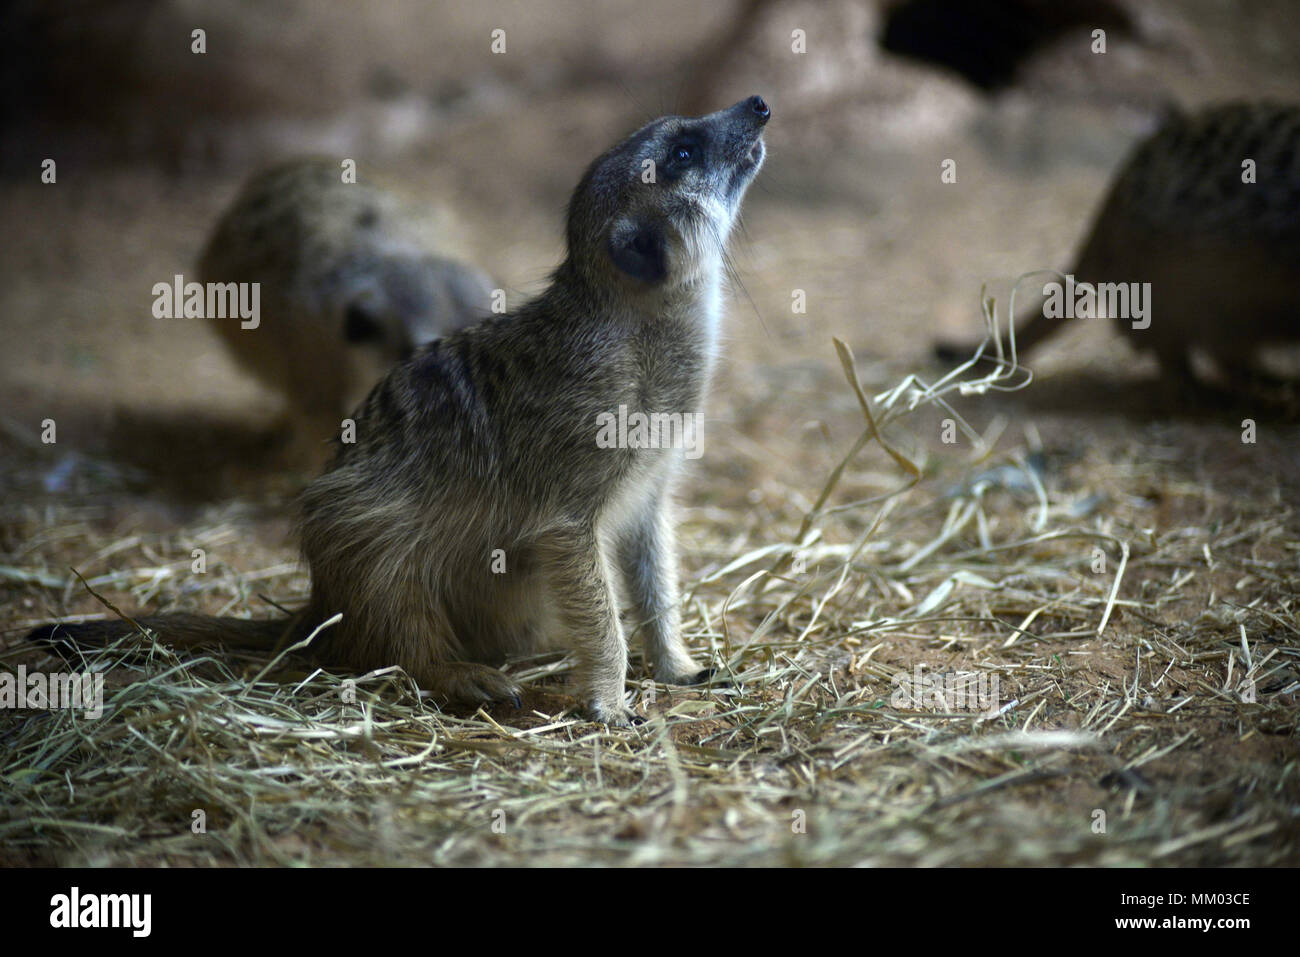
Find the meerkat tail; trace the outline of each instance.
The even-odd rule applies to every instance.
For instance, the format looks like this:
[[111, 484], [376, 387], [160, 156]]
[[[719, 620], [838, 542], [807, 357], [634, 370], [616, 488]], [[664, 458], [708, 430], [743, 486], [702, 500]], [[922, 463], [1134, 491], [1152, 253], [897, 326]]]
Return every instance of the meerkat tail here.
[[[1044, 341], [1060, 331], [1063, 320], [1044, 315], [1040, 307], [1020, 313], [1015, 325], [1015, 340], [1017, 359], [1025, 357]], [[949, 340], [938, 340], [933, 347], [933, 353], [936, 359], [947, 362], [960, 362], [971, 358], [979, 347], [978, 342], [957, 342]], [[1009, 359], [1011, 348], [1010, 336], [1004, 333], [1001, 339], [1002, 354]], [[987, 358], [995, 354], [992, 345], [984, 351]]]
[[[223, 646], [231, 648], [268, 652], [274, 650], [296, 619], [290, 618], [262, 619], [254, 620], [178, 613], [135, 619], [140, 626], [156, 634], [163, 643], [180, 648]], [[47, 645], [62, 650], [101, 647], [136, 630], [132, 623], [119, 619], [68, 624], [62, 623], [45, 624], [34, 629], [25, 637], [32, 643]]]
[[[1015, 342], [1017, 357], [1026, 355], [1032, 351], [1042, 342], [1059, 332], [1062, 327], [1062, 319], [1046, 316], [1040, 307], [1032, 312], [1022, 314], [1015, 326]], [[1011, 349], [1010, 335], [1005, 335], [1002, 339], [1002, 353], [1009, 356]]]

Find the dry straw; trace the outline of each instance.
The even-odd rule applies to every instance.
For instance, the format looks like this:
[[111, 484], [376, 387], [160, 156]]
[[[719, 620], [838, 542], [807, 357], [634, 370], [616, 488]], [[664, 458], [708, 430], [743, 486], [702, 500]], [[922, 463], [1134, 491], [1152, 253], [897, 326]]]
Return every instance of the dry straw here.
[[[94, 721], [75, 710], [0, 713], [0, 842], [7, 862], [230, 864], [1271, 864], [1297, 861], [1300, 797], [1295, 753], [1300, 543], [1294, 514], [1277, 503], [1215, 500], [1216, 521], [1147, 528], [1125, 516], [1132, 490], [1172, 482], [1154, 468], [1134, 480], [1139, 463], [1082, 462], [1083, 487], [1067, 488], [1032, 445], [993, 457], [1003, 420], [982, 436], [954, 411], [950, 398], [1023, 385], [1027, 373], [1004, 355], [980, 378], [974, 359], [931, 385], [914, 376], [868, 399], [847, 345], [834, 343], [863, 429], [810, 502], [793, 487], [759, 527], [738, 533], [725, 509], [691, 511], [682, 533], [690, 545], [684, 620], [690, 643], [728, 678], [703, 690], [655, 686], [634, 670], [628, 688], [648, 722], [633, 731], [609, 730], [578, 719], [567, 691], [570, 660], [550, 655], [508, 665], [528, 691], [523, 710], [444, 714], [395, 668], [355, 677], [305, 669], [291, 654], [271, 661], [224, 652], [182, 657], [140, 632], [71, 665], [108, 674], [104, 718]], [[44, 610], [84, 605], [85, 589], [48, 560], [54, 554], [111, 559], [114, 570], [84, 583], [122, 608], [160, 604], [224, 613], [268, 614], [259, 591], [290, 605], [306, 593], [302, 570], [282, 560], [250, 573], [217, 566], [203, 576], [186, 576], [192, 546], [236, 541], [244, 518], [217, 512], [171, 536], [114, 538], [68, 505], [8, 512], [28, 540], [6, 556], [0, 575], [11, 596], [40, 599], [14, 630], [38, 623]], [[925, 407], [951, 419], [975, 450], [949, 474], [910, 444], [900, 422]], [[954, 676], [998, 689], [994, 701], [951, 700]], [[13, 640], [6, 662], [68, 669]], [[931, 694], [899, 703], [919, 675]]]

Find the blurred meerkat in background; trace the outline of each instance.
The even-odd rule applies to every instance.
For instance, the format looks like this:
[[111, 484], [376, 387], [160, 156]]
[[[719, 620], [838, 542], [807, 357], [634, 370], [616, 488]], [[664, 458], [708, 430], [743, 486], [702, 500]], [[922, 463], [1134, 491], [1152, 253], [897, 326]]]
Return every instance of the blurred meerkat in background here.
[[213, 323], [237, 363], [284, 397], [294, 429], [295, 456], [319, 466], [328, 452], [323, 443], [338, 434], [342, 420], [388, 368], [431, 341], [490, 313], [492, 284], [482, 271], [428, 251], [394, 196], [372, 185], [344, 182], [340, 162], [316, 158], [287, 161], [252, 176], [216, 225], [199, 260], [200, 281], [207, 283], [260, 283], [260, 318], [255, 329], [236, 322]]
[[[1135, 349], [1155, 352], [1165, 384], [1187, 395], [1210, 391], [1195, 373], [1191, 353], [1198, 350], [1211, 360], [1219, 381], [1235, 393], [1246, 393], [1256, 384], [1277, 382], [1259, 363], [1262, 348], [1300, 341], [1300, 106], [1271, 103], [1230, 103], [1170, 117], [1156, 132], [1137, 145], [1115, 177], [1070, 272], [1077, 284], [1089, 284], [1102, 300], [1100, 285], [1150, 284], [1141, 322], [1123, 308], [1109, 317]], [[1021, 313], [1014, 330], [1017, 353], [1021, 359], [1062, 329], [1069, 320], [1045, 314], [1041, 307]], [[936, 355], [948, 361], [969, 358], [977, 344], [938, 343]], [[1003, 338], [1003, 353], [1010, 354], [1010, 339]]]

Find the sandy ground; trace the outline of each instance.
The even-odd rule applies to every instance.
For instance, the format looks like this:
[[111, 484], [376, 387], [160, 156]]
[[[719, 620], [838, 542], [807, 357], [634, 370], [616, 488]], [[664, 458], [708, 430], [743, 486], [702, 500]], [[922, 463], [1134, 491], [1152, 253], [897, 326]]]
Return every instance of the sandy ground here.
[[[190, 270], [208, 228], [248, 170], [265, 156], [332, 146], [435, 211], [444, 249], [488, 269], [516, 300], [538, 289], [559, 255], [562, 207], [584, 164], [625, 130], [680, 98], [681, 60], [663, 58], [718, 26], [717, 15], [692, 20], [681, 3], [668, 15], [591, 9], [585, 30], [608, 37], [598, 58], [579, 56], [585, 34], [557, 42], [551, 59], [541, 36], [553, 28], [521, 4], [483, 4], [487, 13], [446, 14], [429, 39], [394, 51], [398, 72], [418, 64], [480, 94], [421, 121], [412, 137], [348, 142], [348, 127], [300, 117], [273, 147], [245, 146], [179, 163], [62, 161], [54, 187], [24, 175], [0, 182], [8, 242], [0, 268], [0, 405], [5, 425], [2, 563], [105, 573], [139, 558], [156, 537], [221, 520], [238, 530], [221, 542], [222, 561], [247, 570], [293, 561], [284, 502], [298, 479], [273, 473], [278, 409], [272, 397], [235, 368], [203, 320], [156, 320], [150, 314], [152, 284]], [[1242, 95], [1300, 96], [1300, 57], [1284, 70], [1275, 39], [1287, 19], [1228, 30], [1213, 11], [1194, 29], [1177, 21], [1173, 2], [1151, 5], [1155, 53], [1116, 52], [1114, 70], [1072, 71], [1067, 57], [1043, 63], [1037, 87], [986, 100], [952, 78], [890, 59], [842, 37], [845, 23], [865, 32], [875, 12], [859, 4], [789, 5], [779, 10], [758, 48], [735, 58], [716, 79], [718, 106], [753, 91], [771, 102], [770, 160], [749, 197], [736, 249], [725, 355], [708, 415], [708, 452], [681, 492], [688, 517], [721, 515], [738, 530], [761, 530], [772, 501], [809, 502], [862, 423], [830, 342], [838, 336], [854, 349], [864, 386], [883, 389], [911, 371], [932, 377], [931, 340], [978, 333], [983, 282], [999, 294], [1023, 271], [1064, 267], [1117, 161], [1153, 121], [1154, 83], [1185, 104]], [[1245, 407], [1185, 414], [1158, 395], [1152, 361], [1136, 356], [1104, 326], [1080, 323], [1039, 356], [1030, 390], [961, 405], [977, 429], [1003, 423], [1005, 446], [1041, 438], [1056, 482], [1088, 484], [1085, 463], [1156, 463], [1186, 493], [1160, 499], [1140, 468], [1127, 495], [1147, 498], [1151, 528], [1208, 523], [1231, 512], [1234, 498], [1273, 503], [1293, 531], [1300, 490], [1300, 427]], [[96, 604], [76, 590], [10, 584], [0, 619], [9, 636], [53, 614], [94, 612]], [[938, 476], [965, 466], [965, 455], [939, 442], [939, 415], [923, 412], [897, 440], [931, 456]], [[789, 22], [814, 22], [849, 51], [796, 63], [781, 54]], [[524, 52], [495, 80], [487, 54], [465, 52], [495, 16], [510, 24]], [[101, 536], [135, 541], [121, 552], [85, 555], [52, 517], [90, 522]], [[1258, 760], [1294, 759], [1294, 738], [1263, 744]], [[57, 445], [35, 443], [43, 419], [57, 421]], [[1242, 445], [1241, 420], [1259, 418], [1259, 442]], [[686, 576], [706, 565], [686, 536]], [[956, 160], [957, 183], [940, 183], [940, 163]], [[807, 292], [807, 314], [791, 314], [796, 289]], [[450, 52], [442, 67], [427, 67], [441, 44]], [[1233, 753], [1226, 726], [1217, 752]], [[211, 611], [239, 596], [207, 599]], [[396, 17], [381, 37], [403, 31]]]

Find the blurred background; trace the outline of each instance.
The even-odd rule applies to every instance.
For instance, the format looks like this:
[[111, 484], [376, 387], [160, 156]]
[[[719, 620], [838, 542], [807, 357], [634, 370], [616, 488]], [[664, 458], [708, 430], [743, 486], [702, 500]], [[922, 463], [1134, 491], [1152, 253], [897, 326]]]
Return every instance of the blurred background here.
[[[247, 174], [278, 158], [311, 152], [350, 158], [424, 212], [441, 251], [484, 267], [510, 294], [510, 303], [538, 289], [560, 256], [562, 209], [585, 164], [628, 131], [661, 112], [706, 112], [758, 92], [772, 105], [769, 162], [747, 200], [744, 235], [738, 236], [725, 365], [714, 397], [710, 497], [751, 496], [770, 471], [783, 487], [832, 462], [825, 424], [855, 413], [829, 342], [836, 335], [853, 345], [867, 386], [889, 385], [905, 372], [929, 369], [932, 339], [979, 334], [981, 283], [1001, 292], [1022, 271], [1065, 267], [1124, 151], [1170, 108], [1236, 98], [1300, 99], [1300, 5], [1291, 0], [909, 0], [748, 0], [703, 4], [678, 0], [587, 2], [388, 0], [362, 4], [331, 0], [71, 0], [9, 3], [3, 16], [5, 124], [0, 186], [8, 242], [0, 266], [0, 394], [8, 453], [29, 442], [44, 417], [57, 418], [60, 447], [112, 453], [166, 490], [211, 496], [257, 452], [278, 411], [275, 400], [235, 368], [202, 320], [155, 320], [151, 286], [192, 270], [206, 233]], [[1131, 413], [1154, 369], [1107, 329], [1081, 323], [1040, 356], [1034, 390], [1008, 400], [1069, 432], [1077, 415]], [[43, 159], [57, 160], [57, 184], [40, 183]], [[954, 159], [958, 182], [941, 184], [940, 164]], [[791, 313], [793, 289], [806, 291], [807, 314]], [[1106, 54], [1092, 53], [1092, 30], [1106, 30]], [[206, 53], [192, 53], [193, 30], [204, 30]], [[504, 30], [505, 52], [492, 52], [493, 30]]]
[[[584, 167], [600, 152], [658, 113], [711, 111], [758, 93], [771, 105], [768, 162], [745, 199], [719, 373], [705, 409], [704, 447], [679, 492], [684, 628], [693, 646], [756, 677], [732, 688], [663, 692], [677, 754], [656, 734], [614, 746], [603, 777], [591, 735], [557, 719], [573, 702], [549, 664], [532, 672], [527, 708], [478, 723], [414, 724], [402, 692], [359, 742], [351, 725], [331, 737], [334, 685], [274, 679], [276, 699], [232, 691], [228, 666], [265, 690], [263, 662], [155, 657], [110, 669], [108, 690], [128, 725], [0, 715], [4, 863], [696, 863], [1293, 865], [1300, 842], [1295, 756], [1300, 515], [1300, 423], [1264, 419], [1245, 442], [1240, 409], [1160, 407], [1153, 360], [1137, 357], [1107, 323], [1076, 323], [1035, 356], [1029, 389], [960, 400], [959, 408], [994, 451], [942, 442], [944, 410], [924, 404], [884, 430], [922, 474], [908, 494], [899, 464], [873, 442], [835, 471], [865, 426], [830, 339], [850, 344], [863, 390], [874, 395], [913, 373], [934, 382], [933, 340], [978, 338], [983, 284], [1000, 300], [1020, 273], [1067, 266], [1127, 149], [1172, 109], [1240, 98], [1300, 101], [1299, 0], [278, 0], [12, 0], [0, 7], [0, 211], [0, 658], [50, 662], [20, 637], [49, 619], [136, 609], [262, 615], [301, 604], [310, 588], [296, 555], [287, 500], [306, 478], [277, 466], [280, 401], [234, 365], [208, 320], [153, 318], [153, 284], [192, 274], [207, 233], [251, 172], [304, 152], [356, 160], [359, 177], [397, 191], [442, 252], [484, 268], [517, 306], [560, 260], [563, 208]], [[922, 667], [1001, 676], [1006, 715], [990, 722], [945, 712], [900, 719], [886, 703], [890, 679]], [[527, 721], [546, 747], [495, 747], [499, 721]], [[497, 806], [511, 809], [509, 837], [473, 823]], [[213, 808], [208, 841], [189, 833], [193, 807]], [[809, 548], [808, 568], [772, 562], [796, 545]], [[1097, 808], [1111, 811], [1111, 834], [1095, 833]], [[1058, 741], [1022, 747], [1017, 728]], [[397, 686], [376, 676], [375, 707]], [[57, 183], [40, 182], [44, 160], [57, 162]], [[39, 440], [46, 419], [57, 422], [57, 444]], [[790, 824], [808, 808], [808, 836]]]

